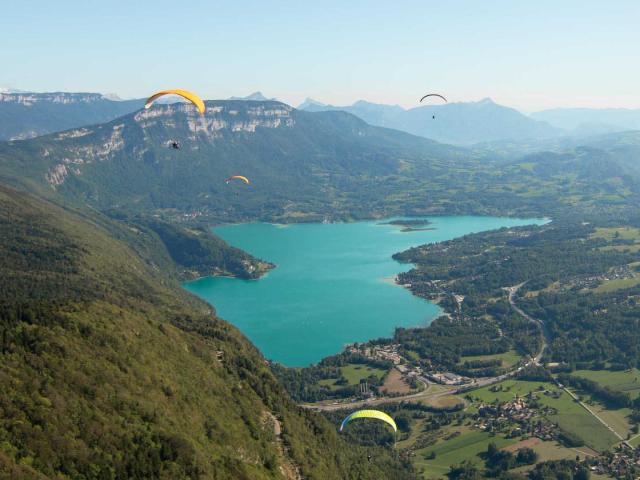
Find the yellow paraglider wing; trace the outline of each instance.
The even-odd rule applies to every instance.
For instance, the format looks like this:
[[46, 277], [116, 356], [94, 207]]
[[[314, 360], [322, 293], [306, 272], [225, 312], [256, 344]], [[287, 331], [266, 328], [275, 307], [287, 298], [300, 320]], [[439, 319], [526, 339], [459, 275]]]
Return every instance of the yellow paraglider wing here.
[[385, 422], [391, 426], [396, 433], [397, 431], [397, 427], [395, 421], [387, 414], [381, 411], [375, 410], [359, 410], [347, 416], [343, 421], [340, 427], [341, 432], [345, 426], [352, 421], [356, 419], [363, 418], [370, 418], [380, 420]]
[[250, 184], [250, 182], [248, 178], [244, 176], [240, 175], [235, 175], [230, 177], [225, 181], [228, 183], [232, 180], [240, 180], [246, 183], [246, 184]]
[[167, 95], [177, 95], [182, 97], [194, 104], [197, 108], [200, 113], [203, 114], [205, 113], [205, 105], [201, 98], [195, 94], [191, 92], [185, 90], [177, 89], [172, 89], [170, 90], [165, 90], [157, 92], [147, 99], [144, 108], [147, 109], [151, 106], [156, 99], [162, 96]]

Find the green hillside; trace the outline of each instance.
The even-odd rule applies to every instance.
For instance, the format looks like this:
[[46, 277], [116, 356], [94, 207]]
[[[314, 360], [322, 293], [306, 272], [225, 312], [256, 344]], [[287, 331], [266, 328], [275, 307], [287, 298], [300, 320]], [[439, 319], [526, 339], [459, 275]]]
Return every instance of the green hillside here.
[[[209, 101], [204, 118], [186, 104], [160, 105], [102, 124], [29, 140], [0, 144], [0, 173], [7, 181], [24, 183], [46, 195], [57, 193], [74, 203], [116, 213], [156, 214], [173, 221], [197, 220], [209, 225], [214, 222], [263, 220], [285, 222], [343, 220], [389, 215], [470, 214], [544, 215], [587, 214], [618, 211], [640, 198], [638, 159], [640, 155], [640, 136], [637, 132], [607, 137], [585, 147], [577, 145], [553, 146], [553, 151], [539, 151], [522, 157], [513, 151], [467, 150], [445, 145], [392, 130], [370, 126], [348, 113], [333, 111], [313, 113], [300, 111], [278, 102]], [[235, 173], [249, 176], [251, 184], [226, 184], [224, 180]], [[169, 140], [180, 140], [181, 150], [169, 148]]]
[[341, 441], [334, 426], [316, 414], [300, 410], [289, 400], [254, 347], [234, 328], [216, 317], [205, 305], [177, 289], [174, 280], [154, 269], [113, 233], [124, 228], [96, 215], [74, 213], [3, 186], [0, 192], [1, 255], [0, 321], [0, 474], [0, 478], [75, 478], [98, 479], [121, 478], [230, 478], [237, 479], [286, 478], [410, 478], [408, 471], [385, 450], [367, 463], [365, 451]]

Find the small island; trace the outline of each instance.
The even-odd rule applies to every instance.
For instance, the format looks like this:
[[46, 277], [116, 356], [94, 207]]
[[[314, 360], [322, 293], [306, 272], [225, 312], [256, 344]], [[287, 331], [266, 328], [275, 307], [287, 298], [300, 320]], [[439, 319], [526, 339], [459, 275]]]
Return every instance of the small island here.
[[402, 227], [401, 231], [404, 232], [418, 231], [435, 230], [435, 228], [431, 227], [427, 228], [427, 226], [433, 223], [428, 220], [424, 219], [399, 219], [393, 220], [383, 223], [380, 225], [392, 225]]

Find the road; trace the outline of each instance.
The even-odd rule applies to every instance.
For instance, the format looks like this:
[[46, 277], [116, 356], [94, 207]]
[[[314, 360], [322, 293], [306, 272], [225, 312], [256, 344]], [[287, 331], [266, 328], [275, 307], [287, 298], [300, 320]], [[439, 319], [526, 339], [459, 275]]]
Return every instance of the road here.
[[538, 325], [540, 329], [542, 342], [540, 350], [533, 359], [534, 365], [541, 365], [541, 360], [545, 351], [547, 350], [549, 337], [548, 332], [543, 322], [530, 316], [517, 306], [514, 299], [516, 292], [527, 282], [523, 282], [515, 286], [503, 288], [508, 292], [508, 299], [511, 306], [518, 314], [527, 320]]
[[458, 389], [454, 388], [442, 391], [432, 392], [431, 384], [425, 377], [419, 377], [419, 380], [423, 382], [426, 386], [425, 390], [416, 393], [395, 397], [384, 397], [348, 402], [342, 402], [307, 404], [299, 405], [305, 408], [326, 411], [331, 411], [349, 408], [369, 407], [382, 404], [390, 403], [394, 403], [411, 400], [430, 399], [436, 398], [457, 393]]
[[[536, 365], [540, 365], [541, 358], [548, 347], [549, 338], [548, 330], [543, 322], [530, 316], [520, 309], [515, 303], [514, 297], [517, 292], [526, 282], [505, 289], [509, 292], [509, 303], [516, 312], [524, 318], [539, 325], [542, 333], [542, 344], [540, 350], [533, 360]], [[615, 429], [605, 421], [584, 403], [572, 392], [567, 388], [558, 384], [561, 388], [603, 425], [608, 429], [619, 439], [624, 442], [625, 440]]]
[[584, 403], [572, 392], [566, 387], [562, 387], [564, 391], [572, 397], [572, 399], [578, 403], [594, 417], [615, 435], [619, 439], [624, 442], [626, 440], [599, 416]]

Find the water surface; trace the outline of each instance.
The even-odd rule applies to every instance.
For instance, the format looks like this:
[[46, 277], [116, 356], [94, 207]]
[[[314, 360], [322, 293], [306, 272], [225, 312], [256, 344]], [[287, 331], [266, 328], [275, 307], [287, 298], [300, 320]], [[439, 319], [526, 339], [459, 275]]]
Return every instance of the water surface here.
[[185, 288], [214, 305], [220, 316], [240, 328], [267, 357], [289, 366], [305, 366], [338, 352], [347, 344], [392, 335], [395, 327], [427, 326], [441, 311], [437, 305], [414, 296], [408, 290], [393, 284], [392, 278], [398, 273], [412, 268], [392, 260], [391, 255], [413, 246], [450, 239], [470, 233], [505, 227], [545, 222], [541, 220], [490, 217], [451, 216], [429, 218], [431, 230], [402, 232], [402, 227], [387, 225], [380, 221], [332, 224], [310, 224], [278, 225], [257, 223], [218, 227], [213, 230], [229, 243], [265, 260], [275, 263], [278, 267], [259, 280], [244, 280], [220, 277], [208, 277], [184, 284]]

